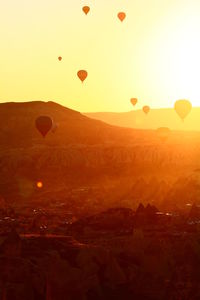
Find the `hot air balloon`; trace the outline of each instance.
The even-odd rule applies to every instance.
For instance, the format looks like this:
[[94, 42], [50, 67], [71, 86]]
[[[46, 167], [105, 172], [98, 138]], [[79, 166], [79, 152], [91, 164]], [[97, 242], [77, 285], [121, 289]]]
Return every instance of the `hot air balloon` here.
[[192, 108], [192, 103], [191, 105], [190, 101], [186, 100], [182, 99], [184, 100], [179, 100], [175, 102], [174, 108], [176, 112], [182, 120], [183, 122], [184, 120], [190, 112]]
[[130, 101], [134, 107], [137, 103], [138, 101], [138, 99], [137, 98], [131, 98]]
[[83, 70], [79, 70], [77, 73], [77, 75], [82, 82], [85, 82], [83, 81], [87, 78], [88, 74], [87, 71]]
[[61, 61], [62, 59], [61, 55], [60, 57], [59, 55], [58, 60]]
[[90, 7], [88, 6], [84, 6], [82, 9], [85, 14], [87, 15], [89, 13], [90, 9]]
[[123, 12], [119, 12], [118, 15], [119, 20], [122, 22], [123, 22], [126, 17], [126, 14]]
[[47, 116], [39, 116], [35, 121], [35, 125], [37, 129], [42, 135], [44, 138], [48, 132], [49, 132], [52, 127], [53, 122], [51, 118]]
[[148, 114], [150, 110], [150, 107], [148, 106], [144, 106], [143, 108], [143, 112], [146, 114]]
[[162, 127], [158, 128], [156, 132], [157, 132], [157, 135], [160, 140], [164, 142], [165, 141], [166, 141], [170, 134], [170, 129], [167, 127]]

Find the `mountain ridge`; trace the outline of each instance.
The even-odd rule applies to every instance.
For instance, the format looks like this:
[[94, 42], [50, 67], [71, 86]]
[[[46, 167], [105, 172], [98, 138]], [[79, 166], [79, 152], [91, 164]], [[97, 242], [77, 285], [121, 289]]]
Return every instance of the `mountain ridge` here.
[[104, 112], [84, 113], [84, 115], [94, 119], [100, 120], [112, 125], [116, 126], [132, 128], [145, 129], [156, 129], [160, 127], [168, 127], [173, 130], [200, 130], [200, 126], [199, 122], [200, 116], [200, 107], [193, 107], [191, 112], [186, 118], [183, 123], [179, 117], [176, 112], [173, 108], [155, 108], [151, 109], [147, 116], [143, 111], [138, 109], [125, 112]]
[[[0, 195], [6, 199], [20, 201], [35, 201], [39, 198], [43, 200], [49, 197], [44, 195], [47, 191], [56, 197], [58, 188], [62, 191], [62, 199], [66, 198], [66, 188], [72, 184], [96, 182], [109, 181], [113, 178], [121, 178], [125, 176], [135, 178], [141, 175], [150, 176], [157, 174], [164, 176], [174, 173], [190, 172], [199, 167], [200, 132], [173, 132], [164, 144], [158, 137], [155, 130], [147, 130], [116, 127], [87, 117], [78, 112], [71, 110], [53, 102], [36, 101], [28, 103], [14, 103], [0, 104]], [[35, 118], [42, 114], [52, 117], [57, 126], [56, 132], [49, 132], [44, 139], [35, 127]], [[44, 182], [44, 187], [40, 193], [35, 187], [37, 180]]]
[[[124, 135], [128, 135], [132, 134], [130, 130], [121, 129], [105, 123], [101, 121], [91, 119], [81, 113], [63, 106], [52, 101], [45, 102], [43, 101], [33, 101], [29, 102], [16, 102], [0, 103], [0, 146], [14, 146], [18, 147], [20, 145], [25, 146], [44, 143], [50, 145], [57, 145], [74, 143], [95, 144], [107, 141], [119, 141], [120, 139], [124, 140]], [[41, 115], [49, 115], [57, 125], [56, 134], [48, 133], [45, 139], [43, 139], [35, 127], [35, 119]]]

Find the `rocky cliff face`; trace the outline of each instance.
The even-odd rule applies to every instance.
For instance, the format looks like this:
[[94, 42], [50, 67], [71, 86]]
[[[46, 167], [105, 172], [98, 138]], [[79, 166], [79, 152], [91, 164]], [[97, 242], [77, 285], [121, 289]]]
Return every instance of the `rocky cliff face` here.
[[21, 252], [13, 252], [10, 257], [0, 248], [0, 262], [1, 266], [0, 279], [0, 295], [1, 299], [14, 300], [23, 300], [32, 299], [42, 300], [49, 299], [53, 300], [94, 299], [107, 299], [108, 294], [112, 294], [115, 290], [120, 289], [123, 291], [123, 285], [126, 279], [125, 275], [114, 257], [106, 250], [100, 247], [81, 244], [70, 237], [57, 238], [53, 237], [25, 237], [16, 241], [8, 236], [0, 237], [0, 247], [3, 239], [3, 243], [14, 249], [16, 248], [16, 243], [20, 244], [21, 248]]
[[13, 174], [22, 172], [35, 173], [33, 172], [49, 173], [51, 177], [51, 172], [64, 173], [75, 169], [77, 176], [81, 175], [83, 169], [96, 169], [96, 171], [104, 169], [104, 171], [107, 169], [111, 171], [114, 169], [125, 170], [133, 168], [145, 166], [146, 170], [149, 167], [156, 169], [161, 167], [178, 167], [182, 168], [189, 167], [193, 170], [199, 167], [198, 155], [200, 151], [200, 147], [197, 148], [183, 149], [183, 144], [175, 148], [173, 145], [162, 146], [156, 145], [139, 145], [131, 146], [125, 145], [124, 147], [116, 145], [117, 146], [107, 146], [102, 144], [93, 146], [85, 145], [77, 145], [54, 147], [44, 145], [24, 148], [1, 149], [0, 154], [0, 162], [1, 174]]

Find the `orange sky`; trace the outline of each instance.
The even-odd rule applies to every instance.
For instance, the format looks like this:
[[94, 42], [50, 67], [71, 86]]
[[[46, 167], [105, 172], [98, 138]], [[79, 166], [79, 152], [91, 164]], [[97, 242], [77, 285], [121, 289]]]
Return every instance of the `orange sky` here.
[[[153, 107], [172, 107], [176, 99], [189, 98], [194, 106], [200, 106], [200, 90], [199, 86], [200, 60], [200, 0], [194, 0], [134, 0], [124, 1], [114, 0], [81, 1], [75, 0], [6, 0], [1, 4], [0, 19], [1, 52], [0, 63], [0, 101], [54, 100], [64, 105], [80, 111], [126, 111], [132, 109], [129, 99], [136, 96], [139, 100], [138, 109], [147, 104]], [[76, 76], [78, 69], [87, 69], [88, 77], [83, 85]], [[116, 18], [119, 11], [125, 11], [127, 16], [123, 24]], [[86, 17], [82, 11], [82, 5], [89, 5], [92, 9]], [[60, 54], [63, 58], [61, 63], [57, 59]]]

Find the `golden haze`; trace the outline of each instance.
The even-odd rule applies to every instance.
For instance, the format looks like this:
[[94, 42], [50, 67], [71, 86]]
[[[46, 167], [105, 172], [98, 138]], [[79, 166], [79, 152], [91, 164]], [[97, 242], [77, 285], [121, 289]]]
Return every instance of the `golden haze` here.
[[[147, 1], [118, 1], [114, 0], [106, 1], [86, 1], [42, 0], [15, 1], [7, 0], [1, 6], [0, 26], [1, 44], [0, 71], [1, 93], [1, 101], [55, 100], [64, 105], [80, 111], [126, 111], [131, 109], [129, 99], [136, 96], [139, 100], [138, 107], [142, 108], [145, 104], [154, 107], [173, 107], [175, 100], [185, 98], [191, 100], [193, 106], [199, 106], [200, 96], [198, 80], [200, 67], [200, 60], [199, 55], [200, 45], [198, 39], [200, 31], [200, 1]], [[82, 69], [89, 71], [87, 81], [82, 85], [76, 76], [77, 71]], [[121, 23], [117, 17], [117, 13], [125, 11], [126, 19]], [[86, 16], [82, 10], [83, 5], [90, 5], [90, 11]], [[59, 56], [63, 57], [62, 62], [57, 61]]]

